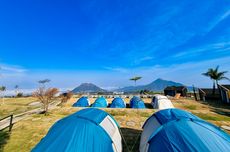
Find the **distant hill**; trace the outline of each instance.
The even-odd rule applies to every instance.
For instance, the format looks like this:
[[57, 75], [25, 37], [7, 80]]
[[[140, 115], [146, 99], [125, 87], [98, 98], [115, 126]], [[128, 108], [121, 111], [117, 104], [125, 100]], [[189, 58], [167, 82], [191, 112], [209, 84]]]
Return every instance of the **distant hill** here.
[[134, 91], [145, 90], [145, 89], [151, 91], [161, 91], [168, 86], [184, 86], [183, 84], [176, 82], [165, 80], [158, 78], [160, 79], [157, 79], [151, 83], [146, 85], [132, 86], [130, 86], [122, 88], [116, 90], [114, 91], [130, 92]]
[[71, 91], [74, 93], [83, 93], [98, 92], [105, 92], [107, 91], [99, 87], [94, 84], [90, 83], [82, 83], [82, 84]]

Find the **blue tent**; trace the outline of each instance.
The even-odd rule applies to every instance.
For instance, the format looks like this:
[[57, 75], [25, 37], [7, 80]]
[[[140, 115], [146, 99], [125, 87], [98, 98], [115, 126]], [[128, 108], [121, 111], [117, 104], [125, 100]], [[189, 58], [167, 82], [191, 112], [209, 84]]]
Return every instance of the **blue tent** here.
[[122, 98], [118, 97], [114, 98], [110, 106], [112, 108], [126, 108], [126, 104]]
[[130, 107], [132, 108], [136, 108], [141, 109], [145, 108], [145, 104], [144, 103], [139, 97], [135, 96], [130, 100]]
[[112, 151], [121, 152], [122, 150], [122, 142], [120, 134], [118, 128], [119, 127], [115, 120], [107, 113], [99, 109], [93, 108], [87, 108], [73, 114], [60, 120], [53, 125], [47, 134], [32, 150], [32, 152], [77, 152], [75, 151], [84, 152], [108, 152]]
[[140, 152], [146, 152], [161, 151], [166, 152], [170, 151], [174, 152], [183, 151], [190, 152], [199, 151], [204, 152], [202, 151], [217, 152], [230, 151], [230, 136], [226, 133], [217, 127], [211, 124], [188, 112], [182, 110], [176, 109], [167, 109], [165, 110], [161, 110], [151, 116], [145, 123], [143, 127], [143, 132], [141, 137], [140, 148]]
[[74, 107], [88, 107], [89, 105], [89, 101], [87, 97], [84, 96], [80, 98], [77, 100], [78, 101], [74, 103], [73, 106]]
[[92, 105], [92, 107], [106, 108], [108, 104], [105, 98], [103, 97], [99, 97], [99, 99], [98, 97]]

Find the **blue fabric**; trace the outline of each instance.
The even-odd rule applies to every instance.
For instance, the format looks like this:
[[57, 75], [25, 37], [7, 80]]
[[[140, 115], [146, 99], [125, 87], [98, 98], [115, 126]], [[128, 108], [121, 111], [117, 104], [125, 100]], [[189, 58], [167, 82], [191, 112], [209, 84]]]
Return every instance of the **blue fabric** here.
[[81, 97], [81, 98], [77, 100], [78, 101], [74, 103], [73, 106], [74, 107], [88, 107], [89, 105], [88, 98], [86, 97]]
[[187, 151], [185, 152], [201, 151], [199, 152], [208, 151], [215, 152], [230, 151], [230, 136], [226, 133], [215, 126], [185, 111], [177, 109], [165, 109], [167, 110], [162, 110], [153, 115], [159, 120], [162, 125], [157, 131], [153, 133], [149, 140], [149, 147], [148, 151], [151, 152], [159, 151], [164, 152], [172, 151], [175, 152], [182, 152]]
[[45, 137], [33, 148], [32, 152], [77, 152], [109, 152], [113, 151], [112, 145], [112, 141], [110, 137], [102, 127], [98, 125], [108, 114], [101, 110], [94, 108], [89, 108], [80, 111], [60, 120], [53, 125]]
[[97, 124], [100, 124], [104, 119], [108, 114], [109, 116], [109, 114], [102, 110], [95, 108], [87, 108], [89, 109], [84, 109], [77, 112], [74, 116], [78, 116], [77, 117], [85, 119], [93, 122]]
[[112, 108], [126, 108], [126, 105], [122, 98], [118, 97], [114, 98], [110, 106]]
[[135, 96], [130, 100], [130, 107], [133, 108], [144, 109], [145, 108], [145, 104], [144, 103], [139, 97]]
[[99, 99], [98, 97], [92, 105], [92, 107], [106, 108], [107, 106], [107, 102], [105, 98], [103, 97], [99, 97]]
[[154, 114], [158, 121], [162, 124], [164, 124], [173, 120], [177, 120], [183, 118], [192, 119], [201, 120], [203, 120], [189, 112], [187, 112], [183, 110], [173, 108], [171, 109], [159, 110], [161, 111], [157, 112]]

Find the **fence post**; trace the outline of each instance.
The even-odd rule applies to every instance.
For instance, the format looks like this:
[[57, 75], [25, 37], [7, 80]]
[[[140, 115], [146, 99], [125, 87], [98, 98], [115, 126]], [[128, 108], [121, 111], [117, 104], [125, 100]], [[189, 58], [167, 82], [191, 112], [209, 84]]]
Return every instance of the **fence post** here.
[[196, 94], [194, 85], [193, 84], [193, 89], [195, 100], [198, 101], [197, 99], [197, 95]]
[[13, 115], [11, 113], [10, 118], [10, 123], [9, 127], [9, 131], [10, 133], [13, 125]]

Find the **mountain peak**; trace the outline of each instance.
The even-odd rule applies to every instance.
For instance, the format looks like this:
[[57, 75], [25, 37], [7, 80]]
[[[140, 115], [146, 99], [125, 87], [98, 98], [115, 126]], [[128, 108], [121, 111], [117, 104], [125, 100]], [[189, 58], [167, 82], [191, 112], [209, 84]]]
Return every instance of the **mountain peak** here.
[[166, 81], [161, 78], [159, 78], [157, 79], [153, 82], [162, 81]]
[[97, 86], [95, 84], [91, 83], [81, 83], [80, 86]]
[[80, 85], [71, 91], [74, 93], [78, 93], [82, 92], [86, 93], [93, 92], [103, 92], [107, 91], [99, 87], [92, 83], [84, 83], [80, 84]]
[[144, 90], [157, 91], [163, 91], [164, 89], [165, 88], [169, 86], [184, 86], [183, 84], [176, 82], [165, 80], [161, 78], [159, 78], [150, 83], [146, 85], [136, 86], [125, 87], [117, 90], [120, 91], [129, 92], [136, 91]]

